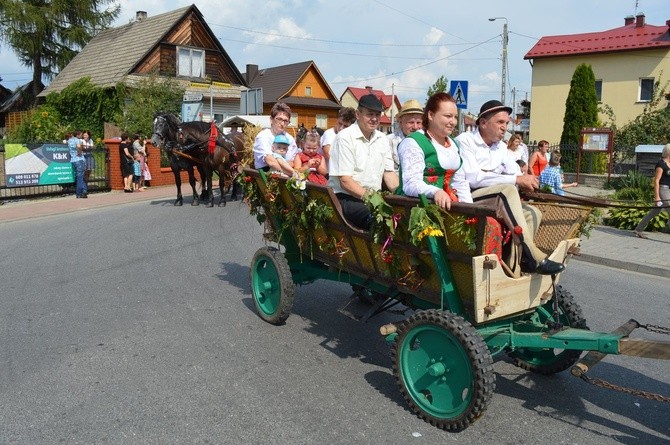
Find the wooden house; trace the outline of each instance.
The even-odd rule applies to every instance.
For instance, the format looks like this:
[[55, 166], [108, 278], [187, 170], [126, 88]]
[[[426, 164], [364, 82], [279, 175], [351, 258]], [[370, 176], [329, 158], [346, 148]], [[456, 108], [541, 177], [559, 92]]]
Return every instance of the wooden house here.
[[245, 79], [248, 86], [253, 89], [262, 89], [262, 100], [263, 114], [268, 115], [273, 105], [278, 102], [283, 102], [290, 106], [292, 114], [290, 126], [296, 127], [303, 125], [307, 128], [317, 127], [325, 129], [335, 126], [337, 114], [341, 106], [337, 98], [313, 61], [306, 61], [287, 65], [259, 69], [258, 65], [249, 64], [246, 68]]
[[113, 88], [121, 81], [128, 85], [153, 73], [163, 77], [175, 78], [185, 87], [187, 95], [202, 102], [203, 120], [209, 120], [213, 117], [220, 121], [229, 115], [239, 114], [240, 92], [247, 89], [243, 77], [206, 22], [202, 14], [194, 4], [173, 11], [149, 17], [146, 12], [138, 11], [135, 20], [125, 25], [101, 31], [83, 48], [39, 96], [45, 96], [52, 92], [58, 92], [80, 78], [88, 76], [94, 85]]

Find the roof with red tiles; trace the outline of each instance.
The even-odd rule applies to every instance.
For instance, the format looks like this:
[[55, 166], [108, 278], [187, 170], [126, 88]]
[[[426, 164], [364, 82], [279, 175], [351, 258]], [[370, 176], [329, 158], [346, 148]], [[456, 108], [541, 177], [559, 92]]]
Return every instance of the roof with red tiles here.
[[[399, 100], [397, 96], [388, 95], [381, 90], [371, 89], [367, 88], [347, 87], [345, 91], [350, 91], [355, 98], [357, 102], [359, 101], [362, 96], [369, 94], [373, 94], [379, 98], [383, 105], [385, 109], [390, 109], [392, 102], [395, 98], [396, 107], [399, 109], [401, 105]], [[345, 94], [343, 93], [341, 97]]]
[[659, 26], [649, 25], [644, 22], [644, 15], [639, 14], [635, 17], [626, 17], [624, 26], [600, 32], [567, 35], [549, 36], [542, 37], [524, 57], [524, 59], [534, 59], [565, 56], [605, 53], [661, 48], [670, 49], [670, 20], [666, 21], [666, 26]]

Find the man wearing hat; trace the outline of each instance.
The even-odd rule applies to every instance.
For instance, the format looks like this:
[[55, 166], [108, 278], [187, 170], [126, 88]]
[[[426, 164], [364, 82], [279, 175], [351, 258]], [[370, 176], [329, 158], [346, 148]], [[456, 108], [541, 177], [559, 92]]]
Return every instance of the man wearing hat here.
[[362, 198], [367, 192], [381, 190], [382, 179], [389, 190], [394, 191], [399, 183], [398, 176], [393, 167], [391, 148], [385, 135], [377, 130], [384, 107], [380, 100], [372, 93], [361, 97], [356, 113], [356, 123], [340, 131], [332, 143], [329, 167], [329, 184], [333, 189], [342, 207], [344, 217], [359, 228], [367, 230], [370, 225], [370, 213]]
[[419, 102], [415, 99], [410, 99], [402, 104], [401, 110], [396, 117], [398, 121], [399, 127], [394, 133], [387, 136], [391, 145], [395, 171], [398, 171], [399, 167], [399, 158], [397, 148], [400, 142], [411, 133], [422, 128], [422, 124], [423, 108]]
[[522, 207], [517, 187], [522, 190], [533, 191], [539, 187], [537, 178], [532, 175], [522, 174], [518, 165], [507, 149], [504, 139], [512, 110], [497, 100], [492, 100], [483, 104], [476, 122], [478, 128], [473, 132], [462, 133], [456, 138], [460, 145], [464, 173], [472, 191], [473, 199], [496, 195], [504, 199], [510, 217], [515, 227], [515, 236], [521, 250], [520, 266], [522, 271], [552, 274], [560, 272], [565, 266], [548, 259], [545, 253], [535, 246], [533, 239], [541, 218], [541, 212], [530, 206]]

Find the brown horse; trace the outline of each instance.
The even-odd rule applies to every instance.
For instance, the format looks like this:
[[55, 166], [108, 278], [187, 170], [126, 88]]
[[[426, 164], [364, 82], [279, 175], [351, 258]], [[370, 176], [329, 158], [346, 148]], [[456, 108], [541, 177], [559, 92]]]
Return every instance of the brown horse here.
[[[193, 205], [198, 205], [201, 198], [206, 201], [209, 207], [214, 207], [214, 197], [212, 191], [212, 176], [215, 171], [219, 177], [219, 187], [221, 194], [219, 206], [226, 206], [225, 194], [230, 187], [237, 173], [237, 154], [243, 150], [243, 137], [236, 137], [229, 139], [217, 132], [212, 138], [214, 145], [213, 150], [209, 149], [210, 139], [212, 132], [211, 124], [203, 122], [190, 122], [182, 123], [175, 115], [168, 113], [156, 113], [154, 122], [152, 142], [166, 151], [171, 162], [171, 168], [175, 176], [175, 183], [177, 187], [177, 199], [174, 205], [182, 205], [180, 170], [186, 170], [189, 174], [189, 181], [193, 190]], [[200, 172], [202, 183], [201, 197], [199, 199], [195, 189], [194, 166]]]

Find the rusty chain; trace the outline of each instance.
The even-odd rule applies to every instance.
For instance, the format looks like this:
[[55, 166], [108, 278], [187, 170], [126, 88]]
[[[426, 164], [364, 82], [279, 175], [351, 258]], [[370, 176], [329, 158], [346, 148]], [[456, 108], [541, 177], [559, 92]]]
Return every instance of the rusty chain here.
[[[587, 376], [586, 373], [581, 373], [580, 378], [585, 381], [585, 382], [602, 388], [609, 389], [629, 394], [650, 400], [665, 402], [670, 402], [670, 397], [664, 396], [646, 391], [634, 389], [632, 388], [616, 385], [602, 379], [594, 379]], [[670, 328], [650, 324], [644, 325], [638, 323], [638, 326], [652, 332], [670, 335]]]
[[654, 332], [663, 334], [670, 335], [670, 328], [660, 326], [656, 325], [648, 324], [646, 325], [639, 325], [639, 327], [643, 328], [651, 332]]
[[601, 379], [593, 379], [587, 376], [585, 372], [579, 377], [583, 380], [588, 383], [596, 386], [629, 394], [650, 400], [665, 402], [670, 402], [670, 397], [665, 396], [645, 391], [617, 385]]

